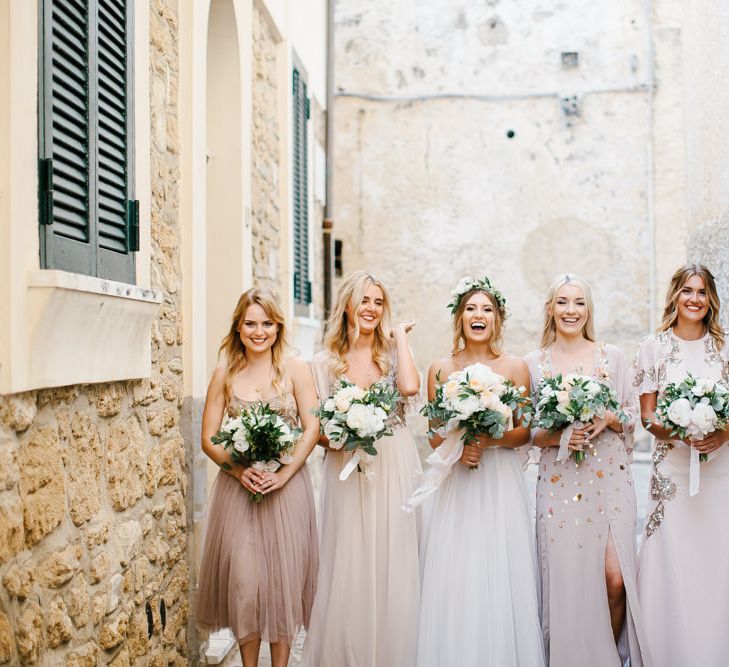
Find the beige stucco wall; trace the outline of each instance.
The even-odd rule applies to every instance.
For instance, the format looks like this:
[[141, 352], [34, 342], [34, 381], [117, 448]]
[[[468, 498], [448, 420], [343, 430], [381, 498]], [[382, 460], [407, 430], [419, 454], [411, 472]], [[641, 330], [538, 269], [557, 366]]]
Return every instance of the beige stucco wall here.
[[[343, 240], [344, 273], [365, 267], [381, 275], [392, 291], [396, 316], [420, 320], [412, 338], [421, 365], [448, 351], [450, 319], [445, 307], [452, 287], [462, 275], [488, 273], [505, 293], [512, 311], [506, 334], [506, 348], [523, 354], [537, 345], [543, 295], [552, 274], [576, 270], [594, 286], [599, 335], [630, 350], [650, 326], [651, 288], [655, 265], [652, 212], [652, 119], [650, 18], [640, 0], [618, 4], [577, 2], [477, 3], [454, 4], [445, 0], [420, 4], [341, 0], [336, 9], [336, 68], [335, 237]], [[569, 70], [561, 66], [561, 51], [579, 51], [579, 66]], [[576, 95], [578, 115], [566, 115], [559, 99]]]
[[725, 326], [729, 326], [728, 308], [729, 298], [729, 119], [724, 111], [729, 103], [729, 53], [725, 36], [729, 30], [729, 5], [721, 0], [689, 0], [684, 3], [682, 64], [685, 93], [686, 136], [686, 200], [688, 223], [690, 228], [689, 257], [706, 263], [718, 279], [721, 296], [724, 303], [723, 320]]

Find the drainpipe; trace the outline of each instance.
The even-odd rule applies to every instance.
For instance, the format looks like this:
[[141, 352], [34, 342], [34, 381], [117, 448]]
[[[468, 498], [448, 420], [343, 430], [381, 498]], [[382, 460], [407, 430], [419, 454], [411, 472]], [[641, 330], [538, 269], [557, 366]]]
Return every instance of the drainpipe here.
[[325, 205], [323, 225], [323, 251], [324, 309], [325, 320], [329, 316], [332, 300], [332, 283], [334, 262], [333, 251], [333, 219], [332, 194], [334, 147], [334, 65], [333, 61], [334, 47], [334, 10], [335, 0], [327, 0], [326, 74], [326, 143], [325, 148], [326, 156], [325, 179]]

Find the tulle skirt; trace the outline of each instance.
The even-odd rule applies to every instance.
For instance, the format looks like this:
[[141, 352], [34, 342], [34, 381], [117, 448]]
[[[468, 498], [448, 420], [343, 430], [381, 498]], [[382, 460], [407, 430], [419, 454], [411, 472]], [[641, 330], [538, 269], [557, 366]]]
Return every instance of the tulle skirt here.
[[542, 638], [538, 613], [538, 595], [533, 520], [521, 465], [515, 451], [504, 448], [490, 448], [484, 451], [478, 470], [471, 470], [458, 462], [426, 509], [427, 526], [423, 536], [421, 553], [422, 571], [422, 588], [417, 667], [544, 667]]
[[318, 544], [312, 486], [308, 469], [304, 465], [283, 488], [268, 495], [258, 504], [251, 501], [249, 492], [235, 479], [222, 471], [218, 474], [212, 493], [198, 587], [197, 620], [199, 626], [209, 630], [230, 627], [240, 644], [259, 637], [264, 642], [292, 642], [302, 626], [307, 628], [315, 592], [318, 563]]

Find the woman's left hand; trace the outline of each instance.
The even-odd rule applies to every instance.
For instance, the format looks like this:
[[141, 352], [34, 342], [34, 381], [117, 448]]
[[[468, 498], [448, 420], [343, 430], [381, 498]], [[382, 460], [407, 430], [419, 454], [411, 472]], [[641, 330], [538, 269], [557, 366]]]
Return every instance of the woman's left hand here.
[[260, 485], [262, 494], [265, 495], [281, 488], [285, 485], [289, 478], [280, 471], [276, 472], [268, 472], [264, 473], [263, 479]]
[[700, 440], [693, 440], [691, 445], [701, 453], [706, 454], [714, 452], [722, 446], [725, 442], [729, 441], [729, 434], [722, 430], [718, 430], [713, 432], [706, 437]]
[[583, 429], [588, 440], [593, 440], [601, 433], [610, 426], [611, 420], [615, 419], [613, 414], [610, 412], [606, 412], [605, 417], [594, 417], [591, 422], [587, 423]]
[[414, 328], [416, 323], [415, 320], [411, 319], [400, 323], [390, 331], [390, 337], [394, 338], [398, 334], [406, 335]]

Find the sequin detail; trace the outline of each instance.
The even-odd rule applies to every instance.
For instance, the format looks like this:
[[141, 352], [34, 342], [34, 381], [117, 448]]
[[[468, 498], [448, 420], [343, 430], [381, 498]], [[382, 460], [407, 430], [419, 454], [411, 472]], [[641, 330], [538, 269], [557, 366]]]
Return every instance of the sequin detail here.
[[650, 484], [650, 494], [652, 499], [657, 502], [653, 511], [648, 518], [645, 529], [646, 539], [652, 535], [660, 525], [664, 518], [664, 503], [670, 501], [675, 497], [677, 490], [676, 484], [672, 481], [670, 477], [664, 473], [660, 472], [659, 468], [668, 452], [674, 447], [670, 442], [658, 441], [653, 454], [653, 472]]

